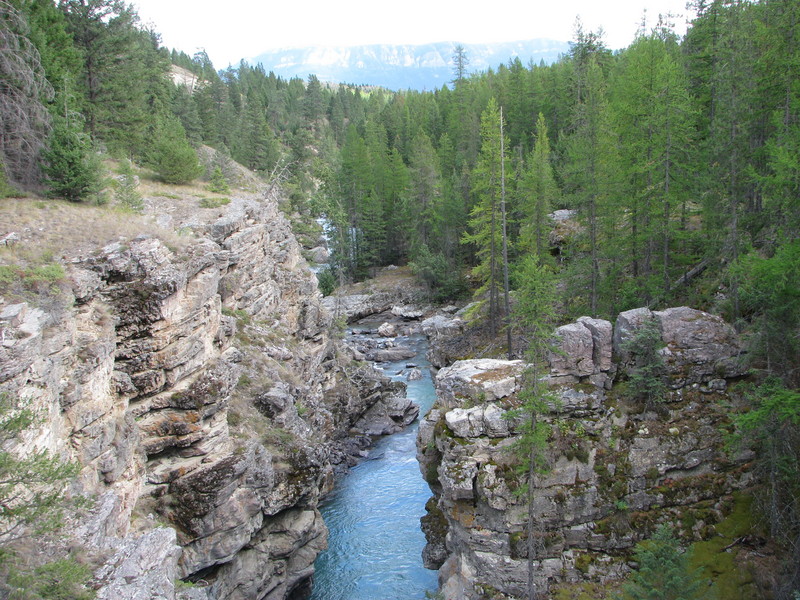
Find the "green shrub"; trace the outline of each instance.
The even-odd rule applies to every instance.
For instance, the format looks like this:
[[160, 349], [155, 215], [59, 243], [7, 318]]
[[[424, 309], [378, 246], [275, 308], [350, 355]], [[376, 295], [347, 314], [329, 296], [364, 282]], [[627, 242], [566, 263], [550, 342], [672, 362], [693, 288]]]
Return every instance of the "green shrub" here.
[[627, 583], [623, 586], [624, 598], [632, 600], [697, 600], [708, 597], [708, 581], [700, 578], [699, 570], [691, 570], [689, 566], [690, 554], [681, 550], [679, 545], [668, 526], [662, 525], [650, 540], [646, 540], [636, 545], [634, 557], [638, 565], [638, 569], [631, 574]]
[[90, 600], [95, 597], [95, 593], [86, 587], [92, 576], [92, 572], [88, 566], [78, 563], [74, 558], [65, 558], [32, 568], [20, 561], [14, 561], [8, 566], [7, 585], [8, 599], [13, 600]]
[[135, 212], [142, 212], [144, 205], [142, 197], [137, 190], [137, 179], [132, 165], [130, 161], [126, 160], [122, 163], [120, 170], [120, 177], [115, 181], [114, 198], [122, 208]]
[[628, 387], [635, 399], [644, 399], [648, 407], [652, 407], [654, 403], [662, 400], [666, 391], [666, 386], [664, 382], [665, 368], [664, 361], [659, 351], [663, 346], [659, 324], [655, 318], [650, 318], [634, 331], [630, 338], [623, 343], [623, 348], [631, 357], [633, 364], [630, 374]]
[[217, 208], [226, 205], [230, 204], [230, 198], [221, 197], [219, 198], [203, 198], [199, 200], [199, 206], [202, 208]]
[[333, 270], [329, 267], [317, 273], [319, 289], [323, 296], [329, 296], [335, 290], [337, 281]]
[[413, 274], [425, 285], [433, 300], [437, 302], [442, 302], [460, 297], [466, 292], [467, 288], [466, 282], [457, 269], [453, 267], [442, 253], [431, 253], [427, 246], [423, 245], [410, 265]]
[[228, 183], [220, 166], [216, 166], [213, 171], [211, 176], [211, 180], [208, 186], [208, 190], [215, 193], [225, 194], [230, 192], [230, 188]]

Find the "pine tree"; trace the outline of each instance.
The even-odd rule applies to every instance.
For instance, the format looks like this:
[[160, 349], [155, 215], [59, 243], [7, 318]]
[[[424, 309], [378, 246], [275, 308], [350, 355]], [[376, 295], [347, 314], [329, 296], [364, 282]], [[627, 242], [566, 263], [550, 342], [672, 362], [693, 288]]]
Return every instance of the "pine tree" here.
[[522, 250], [534, 252], [543, 264], [548, 255], [547, 240], [548, 215], [558, 196], [558, 190], [550, 160], [550, 149], [547, 126], [543, 114], [539, 113], [536, 125], [536, 139], [534, 149], [528, 157], [520, 188], [521, 193], [520, 210], [523, 220], [520, 233]]
[[36, 417], [31, 409], [3, 392], [0, 396], [0, 545], [5, 545], [16, 539], [29, 527], [40, 532], [51, 530], [61, 522], [65, 483], [77, 474], [79, 469], [77, 464], [67, 463], [46, 451], [35, 451], [21, 457], [9, 450], [9, 446], [26, 430], [35, 425]]
[[631, 574], [628, 582], [622, 587], [626, 597], [632, 600], [698, 600], [706, 597], [707, 582], [700, 579], [697, 572], [692, 572], [689, 567], [689, 554], [680, 550], [679, 543], [674, 537], [668, 526], [662, 524], [651, 539], [637, 544], [634, 556], [639, 567]]
[[47, 150], [43, 154], [43, 169], [45, 176], [45, 182], [49, 189], [49, 194], [56, 197], [61, 197], [74, 202], [83, 201], [100, 192], [103, 188], [102, 167], [98, 156], [93, 150], [90, 137], [83, 130], [83, 123], [79, 115], [68, 113], [66, 118], [59, 115], [54, 119], [54, 126]]
[[687, 207], [693, 188], [690, 150], [693, 146], [694, 112], [686, 78], [680, 60], [677, 38], [665, 22], [661, 21], [650, 34], [641, 33], [620, 58], [613, 105], [626, 177], [629, 216], [626, 246], [630, 260], [630, 268], [637, 302], [648, 301], [656, 295], [659, 288], [661, 297], [665, 299], [681, 262], [675, 256], [678, 252], [675, 242], [687, 220]]
[[213, 169], [208, 187], [209, 191], [216, 193], [225, 194], [230, 192], [230, 187], [220, 166], [218, 165]]
[[549, 427], [541, 420], [553, 400], [542, 378], [547, 372], [552, 333], [556, 317], [555, 308], [556, 290], [554, 277], [548, 267], [540, 263], [536, 255], [529, 254], [523, 258], [517, 273], [516, 297], [517, 301], [514, 310], [514, 323], [527, 342], [526, 358], [527, 366], [524, 374], [522, 390], [519, 395], [522, 405], [515, 413], [522, 420], [518, 438], [514, 441], [513, 451], [521, 459], [520, 470], [528, 480], [524, 489], [527, 499], [528, 511], [527, 528], [527, 600], [536, 600], [543, 597], [536, 586], [535, 567], [540, 552], [541, 538], [537, 531], [537, 520], [534, 512], [537, 475], [548, 470], [546, 451]]
[[138, 180], [130, 160], [123, 160], [119, 174], [116, 180], [116, 186], [114, 192], [114, 197], [118, 204], [124, 208], [136, 212], [141, 212], [144, 207], [142, 196], [137, 190]]
[[172, 184], [183, 184], [188, 183], [199, 176], [203, 170], [198, 161], [197, 154], [188, 142], [180, 122], [174, 117], [165, 117], [159, 121], [152, 146], [149, 155], [149, 163], [164, 182]]
[[453, 62], [453, 71], [454, 77], [453, 82], [456, 86], [461, 82], [465, 80], [467, 73], [467, 68], [469, 64], [469, 60], [467, 55], [466, 50], [462, 44], [457, 44], [454, 49], [452, 58]]
[[412, 229], [409, 233], [413, 240], [412, 247], [426, 246], [439, 249], [437, 242], [441, 224], [441, 219], [445, 216], [440, 213], [441, 185], [438, 164], [438, 158], [429, 137], [423, 133], [415, 137], [411, 144], [411, 157], [410, 161], [411, 181], [411, 192], [409, 197], [410, 207], [408, 214], [412, 221]]
[[502, 193], [501, 156], [500, 110], [495, 100], [491, 99], [481, 118], [481, 136], [482, 142], [479, 160], [473, 174], [473, 191], [477, 199], [476, 203], [470, 214], [470, 233], [465, 233], [461, 242], [475, 245], [478, 263], [473, 269], [472, 274], [480, 284], [474, 295], [485, 306], [491, 334], [497, 334], [501, 314], [500, 291], [502, 283], [502, 238], [500, 206]]
[[[565, 183], [565, 189], [585, 226], [588, 246], [588, 285], [584, 282], [578, 283], [576, 287], [588, 287], [588, 312], [596, 317], [602, 310], [601, 299], [610, 305], [611, 299], [601, 297], [603, 284], [612, 289], [616, 287], [608, 281], [604, 281], [601, 263], [610, 263], [614, 258], [611, 251], [615, 242], [616, 207], [614, 202], [618, 192], [618, 164], [615, 133], [612, 128], [605, 90], [606, 84], [601, 67], [593, 54], [588, 54], [585, 65], [575, 83], [576, 93], [579, 101], [574, 108], [572, 118], [572, 130], [565, 142], [565, 164], [562, 176]], [[574, 264], [579, 267], [583, 261], [576, 260]], [[608, 305], [605, 310], [611, 311]]]
[[103, 140], [112, 151], [144, 156], [157, 116], [167, 113], [171, 93], [166, 75], [169, 67], [168, 61], [158, 50], [158, 38], [156, 34], [141, 28], [135, 9], [119, 0], [61, 0], [59, 5], [63, 12], [76, 45], [82, 52], [84, 59], [79, 85], [86, 103], [80, 108], [85, 112], [88, 130], [94, 138]]

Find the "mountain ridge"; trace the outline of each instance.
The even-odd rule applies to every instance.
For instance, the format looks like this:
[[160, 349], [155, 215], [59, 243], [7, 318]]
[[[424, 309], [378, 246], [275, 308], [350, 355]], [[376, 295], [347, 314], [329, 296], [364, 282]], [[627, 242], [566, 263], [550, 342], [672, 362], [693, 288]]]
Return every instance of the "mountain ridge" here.
[[[453, 76], [452, 57], [458, 42], [445, 41], [425, 44], [380, 44], [345, 46], [314, 46], [295, 48], [284, 48], [265, 52], [252, 59], [253, 63], [262, 65], [265, 69], [285, 78], [299, 77], [305, 79], [312, 73], [325, 83], [349, 83], [375, 85], [397, 90], [402, 89], [431, 90], [451, 82]], [[548, 39], [532, 39], [498, 43], [462, 44], [469, 62], [468, 72], [483, 71], [505, 63], [518, 57], [523, 63], [543, 61], [547, 63], [554, 61], [569, 49], [569, 43]]]

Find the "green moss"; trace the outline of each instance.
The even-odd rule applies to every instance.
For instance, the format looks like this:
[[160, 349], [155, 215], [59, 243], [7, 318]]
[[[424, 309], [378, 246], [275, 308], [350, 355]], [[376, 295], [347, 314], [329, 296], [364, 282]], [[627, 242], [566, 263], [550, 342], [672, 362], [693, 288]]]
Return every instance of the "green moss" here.
[[579, 553], [575, 560], [575, 566], [582, 574], [588, 574], [589, 568], [593, 561], [592, 556], [588, 553]]
[[426, 482], [430, 485], [439, 485], [440, 483], [438, 473], [438, 463], [433, 461], [428, 464], [426, 469], [424, 478]]
[[605, 598], [614, 598], [613, 592], [616, 590], [611, 583], [602, 584], [593, 582], [580, 582], [582, 583], [561, 584], [551, 590], [553, 600], [597, 600]]
[[758, 597], [757, 590], [751, 571], [737, 561], [736, 547], [732, 545], [737, 538], [752, 532], [755, 526], [755, 520], [752, 510], [752, 498], [743, 494], [735, 494], [731, 512], [715, 526], [717, 535], [706, 541], [693, 544], [691, 563], [692, 568], [701, 569], [704, 576], [712, 578], [718, 590], [718, 597], [728, 600], [752, 600]]

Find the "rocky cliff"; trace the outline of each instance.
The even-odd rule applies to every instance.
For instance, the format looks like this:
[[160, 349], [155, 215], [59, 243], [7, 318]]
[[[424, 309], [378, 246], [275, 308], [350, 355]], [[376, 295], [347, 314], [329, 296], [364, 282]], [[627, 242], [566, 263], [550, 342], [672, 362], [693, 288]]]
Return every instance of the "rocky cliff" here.
[[[723, 451], [724, 433], [734, 399], [728, 385], [745, 374], [740, 361], [741, 346], [733, 329], [717, 317], [684, 307], [657, 312], [641, 309], [620, 314], [615, 324], [603, 320], [584, 318], [556, 330], [557, 349], [549, 359], [550, 370], [545, 379], [555, 398], [543, 418], [550, 428], [547, 450], [548, 470], [534, 478], [534, 535], [539, 549], [535, 561], [537, 589], [546, 595], [564, 584], [584, 582], [603, 583], [620, 577], [630, 570], [630, 549], [652, 533], [659, 523], [669, 523], [686, 540], [705, 540], [716, 535], [715, 527], [734, 509], [734, 492], [749, 484], [748, 455], [730, 456]], [[520, 417], [509, 418], [517, 405], [525, 367], [522, 361], [462, 360], [440, 370], [436, 377], [438, 401], [420, 426], [417, 449], [422, 471], [434, 494], [422, 523], [429, 543], [423, 556], [430, 568], [440, 568], [441, 589], [446, 599], [524, 597], [527, 579], [527, 497], [514, 493], [528, 482], [527, 474], [519, 472], [512, 447], [519, 434]], [[658, 352], [666, 387], [658, 402], [645, 402], [630, 386], [635, 360], [626, 342], [649, 321], [656, 322], [661, 340]]]
[[182, 598], [275, 599], [302, 597], [309, 587], [315, 558], [326, 543], [326, 530], [316, 506], [321, 495], [331, 487], [336, 466], [346, 465], [371, 436], [392, 428], [414, 412], [397, 399], [403, 391], [368, 367], [352, 361], [352, 352], [330, 335], [331, 317], [321, 305], [315, 279], [273, 197], [242, 193], [223, 209], [204, 210], [159, 206], [160, 218], [184, 234], [175, 246], [149, 234], [67, 258], [66, 302], [47, 307], [30, 302], [7, 302], [2, 308], [3, 343], [0, 349], [0, 391], [24, 400], [43, 418], [40, 426], [23, 440], [17, 450], [45, 449], [80, 463], [82, 469], [69, 494], [92, 498], [94, 509], [73, 519], [72, 531], [77, 541], [103, 556], [94, 581], [99, 598], [174, 598], [178, 578], [197, 583], [176, 593]]

